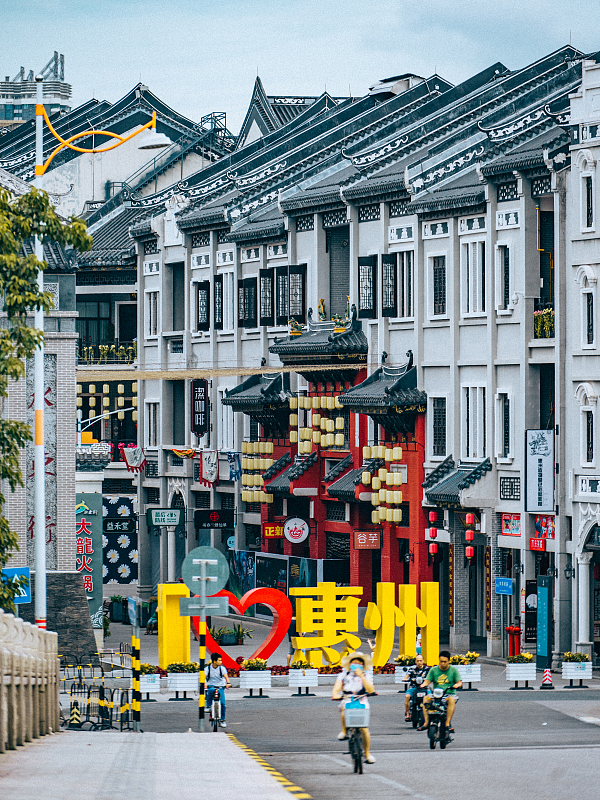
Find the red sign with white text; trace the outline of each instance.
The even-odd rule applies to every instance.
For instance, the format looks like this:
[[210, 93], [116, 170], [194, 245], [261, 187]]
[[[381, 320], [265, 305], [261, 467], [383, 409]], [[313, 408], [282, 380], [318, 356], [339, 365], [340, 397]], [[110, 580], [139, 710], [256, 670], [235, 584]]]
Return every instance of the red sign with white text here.
[[381, 532], [376, 530], [374, 531], [354, 531], [354, 550], [363, 549], [381, 549]]
[[530, 550], [533, 551], [546, 552], [546, 539], [538, 538], [530, 538]]

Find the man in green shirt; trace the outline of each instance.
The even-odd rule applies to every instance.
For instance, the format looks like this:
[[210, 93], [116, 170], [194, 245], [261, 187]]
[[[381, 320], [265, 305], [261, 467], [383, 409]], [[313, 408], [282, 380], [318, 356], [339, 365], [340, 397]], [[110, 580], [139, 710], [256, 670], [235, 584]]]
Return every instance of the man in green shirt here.
[[[446, 722], [447, 728], [450, 733], [454, 732], [451, 722], [454, 713], [456, 701], [456, 689], [462, 687], [462, 683], [460, 674], [456, 667], [450, 664], [450, 651], [440, 651], [439, 658], [439, 665], [435, 666], [430, 669], [426, 679], [422, 685], [424, 687], [431, 685], [432, 690], [438, 687], [444, 689], [447, 696], [447, 703]], [[425, 730], [428, 726], [428, 708], [432, 698], [430, 694], [425, 698], [423, 707], [425, 722], [418, 730]]]

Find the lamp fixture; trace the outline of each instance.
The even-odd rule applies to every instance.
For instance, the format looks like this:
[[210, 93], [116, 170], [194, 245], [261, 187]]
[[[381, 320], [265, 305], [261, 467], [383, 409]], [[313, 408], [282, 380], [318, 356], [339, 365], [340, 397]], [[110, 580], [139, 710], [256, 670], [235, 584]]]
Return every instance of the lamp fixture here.
[[155, 128], [151, 128], [146, 135], [142, 137], [141, 142], [138, 146], [138, 150], [147, 150], [160, 149], [171, 146], [174, 143], [163, 133], [157, 132]]
[[524, 573], [524, 565], [521, 563], [514, 565], [513, 570], [515, 575], [522, 574]]
[[575, 569], [572, 565], [568, 565], [568, 566], [564, 568], [564, 575], [567, 580], [575, 577]]

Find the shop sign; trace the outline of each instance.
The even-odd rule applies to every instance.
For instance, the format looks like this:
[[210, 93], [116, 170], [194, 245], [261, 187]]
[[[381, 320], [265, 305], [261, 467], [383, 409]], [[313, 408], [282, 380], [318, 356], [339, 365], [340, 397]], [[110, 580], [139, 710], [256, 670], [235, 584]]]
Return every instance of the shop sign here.
[[521, 523], [520, 514], [516, 514], [502, 513], [502, 528], [501, 533], [505, 536], [521, 536]]
[[282, 524], [268, 523], [263, 523], [263, 536], [265, 539], [278, 538], [284, 538], [284, 530]]
[[525, 642], [535, 642], [537, 635], [537, 580], [527, 580], [525, 591]]
[[555, 539], [555, 516], [549, 516], [535, 515], [535, 526], [536, 538], [547, 539]]
[[454, 545], [449, 543], [448, 548], [448, 611], [449, 627], [454, 627], [454, 557], [453, 559], [454, 551]]
[[196, 379], [191, 381], [191, 431], [198, 437], [204, 436], [209, 431], [209, 422], [210, 412], [208, 392], [208, 381], [205, 379]]
[[526, 430], [526, 510], [533, 513], [538, 512], [554, 512], [554, 434], [553, 430]]
[[381, 549], [381, 531], [377, 530], [373, 531], [355, 531], [353, 532], [354, 538], [354, 550], [371, 549], [375, 550]]
[[103, 520], [103, 528], [104, 532], [118, 532], [133, 533], [136, 529], [136, 518], [122, 519], [123, 520], [107, 518]]
[[504, 577], [495, 577], [495, 595], [506, 595], [511, 596], [513, 595], [514, 581], [512, 578]]
[[539, 538], [530, 538], [530, 551], [545, 552], [546, 550], [546, 540]]
[[184, 524], [183, 509], [147, 509], [147, 523], [149, 527], [168, 526], [179, 526]]
[[308, 523], [300, 518], [295, 517], [287, 519], [284, 524], [283, 532], [286, 539], [295, 544], [303, 542], [308, 538], [310, 532]]
[[221, 509], [217, 510], [207, 509], [200, 509], [195, 511], [194, 518], [195, 529], [217, 529], [234, 528], [234, 509]]
[[102, 497], [101, 493], [77, 493], [74, 538], [76, 571], [82, 575], [84, 590], [89, 601], [93, 627], [102, 627], [103, 580]]

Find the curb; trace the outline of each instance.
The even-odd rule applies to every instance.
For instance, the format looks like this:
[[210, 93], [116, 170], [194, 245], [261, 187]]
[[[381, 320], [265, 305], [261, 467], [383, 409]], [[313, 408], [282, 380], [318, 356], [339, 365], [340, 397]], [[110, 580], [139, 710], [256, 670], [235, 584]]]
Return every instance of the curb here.
[[294, 797], [300, 800], [313, 800], [312, 796], [301, 787], [294, 784], [286, 778], [253, 750], [238, 740], [234, 734], [226, 734], [233, 743], [245, 752], [271, 775], [276, 781]]

